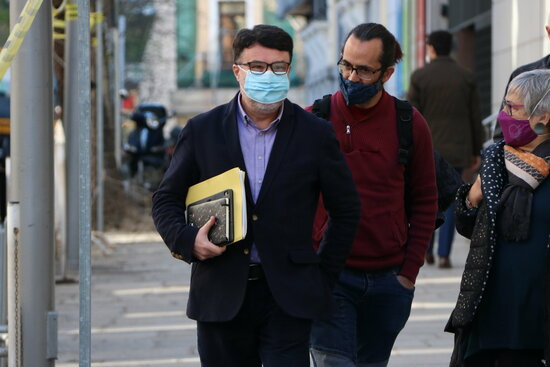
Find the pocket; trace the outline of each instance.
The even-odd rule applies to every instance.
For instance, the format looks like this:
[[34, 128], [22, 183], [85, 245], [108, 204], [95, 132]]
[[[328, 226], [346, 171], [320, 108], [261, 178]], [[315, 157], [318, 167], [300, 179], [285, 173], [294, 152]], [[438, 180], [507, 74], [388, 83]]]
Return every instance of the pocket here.
[[401, 251], [406, 242], [407, 236], [407, 229], [404, 220], [400, 221], [403, 211], [396, 212], [389, 212], [377, 213], [374, 215], [363, 215], [360, 219], [360, 223], [357, 229], [356, 236], [356, 241], [364, 241], [368, 240], [369, 246], [357, 246], [352, 250], [357, 254], [361, 256], [377, 258], [389, 256], [393, 255]]
[[415, 289], [414, 285], [413, 288], [408, 288], [403, 285], [399, 280], [397, 276], [397, 274], [392, 274], [389, 276], [391, 276], [396, 284], [400, 289], [405, 291], [409, 293], [414, 293]]
[[311, 249], [291, 249], [289, 252], [289, 256], [292, 262], [296, 264], [319, 264], [321, 261], [319, 256]]

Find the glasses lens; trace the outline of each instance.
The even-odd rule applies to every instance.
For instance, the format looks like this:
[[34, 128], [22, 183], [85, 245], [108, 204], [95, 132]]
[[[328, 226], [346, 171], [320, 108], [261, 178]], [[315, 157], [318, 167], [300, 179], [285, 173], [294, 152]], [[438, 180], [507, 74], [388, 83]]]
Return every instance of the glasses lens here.
[[252, 62], [248, 63], [250, 71], [253, 73], [258, 74], [262, 74], [266, 71], [267, 67], [267, 63], [261, 62]]
[[339, 72], [344, 75], [347, 75], [351, 73], [352, 69], [351, 65], [341, 62], [339, 63], [338, 64]]
[[279, 75], [286, 74], [288, 70], [289, 66], [286, 62], [276, 62], [270, 65], [274, 73]]
[[513, 113], [511, 104], [505, 101], [505, 105], [506, 111], [509, 116], [512, 116], [512, 112]]
[[371, 70], [362, 68], [358, 68], [357, 71], [358, 77], [363, 80], [371, 80], [373, 76], [374, 73]]

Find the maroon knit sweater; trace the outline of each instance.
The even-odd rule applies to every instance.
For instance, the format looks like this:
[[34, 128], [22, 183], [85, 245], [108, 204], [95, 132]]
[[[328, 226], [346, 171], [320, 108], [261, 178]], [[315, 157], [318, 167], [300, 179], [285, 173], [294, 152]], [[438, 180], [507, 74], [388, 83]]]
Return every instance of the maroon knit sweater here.
[[[369, 271], [391, 267], [400, 267], [400, 274], [414, 282], [421, 266], [424, 262], [424, 256], [434, 229], [437, 207], [437, 194], [431, 136], [426, 121], [415, 108], [413, 114], [413, 147], [408, 165], [410, 174], [408, 181], [410, 209], [407, 216], [404, 205], [404, 166], [397, 163], [398, 142], [394, 98], [384, 91], [381, 99], [374, 107], [367, 109], [346, 106], [342, 95], [339, 91], [332, 96], [330, 120], [353, 175], [361, 201], [361, 217], [351, 252], [347, 262], [348, 267]], [[320, 204], [316, 218], [314, 229], [314, 243], [318, 244], [325, 227], [327, 215]]]

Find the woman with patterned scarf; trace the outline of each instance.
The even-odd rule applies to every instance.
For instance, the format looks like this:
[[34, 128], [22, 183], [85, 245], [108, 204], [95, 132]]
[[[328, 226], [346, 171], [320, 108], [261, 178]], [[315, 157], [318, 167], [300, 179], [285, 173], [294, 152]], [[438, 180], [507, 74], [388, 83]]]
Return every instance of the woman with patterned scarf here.
[[485, 151], [479, 176], [473, 185], [462, 185], [457, 194], [457, 231], [472, 240], [462, 279], [458, 299], [445, 330], [455, 334], [455, 345], [450, 366], [477, 367], [509, 366], [520, 367], [550, 366], [549, 317], [550, 298], [548, 290], [550, 233], [550, 180], [548, 178], [550, 166], [550, 70], [534, 70], [519, 75], [511, 82], [498, 119], [505, 139], [491, 146]]

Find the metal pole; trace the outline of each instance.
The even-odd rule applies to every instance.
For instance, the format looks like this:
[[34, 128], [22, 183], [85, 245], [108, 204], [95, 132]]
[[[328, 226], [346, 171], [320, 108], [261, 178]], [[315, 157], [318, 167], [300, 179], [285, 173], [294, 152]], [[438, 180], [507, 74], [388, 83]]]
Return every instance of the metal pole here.
[[21, 367], [21, 361], [21, 287], [21, 282], [20, 278], [21, 274], [20, 245], [20, 210], [18, 202], [9, 202], [7, 209], [7, 228], [8, 232], [7, 237], [8, 253], [8, 279], [7, 283], [8, 303], [8, 345], [9, 367]]
[[119, 81], [118, 88], [123, 89], [125, 86], [125, 68], [126, 60], [125, 56], [126, 34], [126, 17], [123, 15], [118, 16], [119, 40], [119, 64], [120, 68], [119, 75]]
[[91, 139], [90, 68], [90, 5], [88, 0], [77, 0], [79, 15], [77, 22], [78, 43], [80, 47], [77, 70], [78, 79], [79, 123], [79, 197], [80, 210], [79, 221], [79, 233], [80, 245], [79, 249], [80, 295], [80, 325], [79, 329], [80, 367], [89, 367], [91, 363], [91, 203]]
[[115, 161], [117, 169], [120, 170], [122, 157], [121, 124], [121, 102], [119, 90], [120, 90], [120, 60], [119, 44], [120, 42], [118, 29], [113, 29], [114, 74], [114, 86], [115, 84], [114, 93], [114, 147]]
[[[21, 329], [21, 362], [22, 366], [45, 367], [53, 367], [57, 352], [56, 315], [53, 311], [54, 307], [54, 253], [53, 196], [53, 100], [52, 21], [51, 6], [45, 1], [38, 11], [35, 19], [12, 65], [11, 106], [11, 133], [12, 181], [10, 185], [10, 201], [18, 201], [20, 205], [20, 233], [19, 242]], [[14, 24], [27, 0], [10, 0], [10, 23]]]
[[[103, 105], [103, 21], [98, 21], [96, 28], [96, 36], [97, 40], [96, 49], [96, 135], [97, 139], [96, 148], [96, 161], [97, 193], [96, 209], [97, 211], [96, 224], [98, 232], [103, 232], [104, 228], [104, 179], [103, 175], [104, 165], [103, 167], [104, 159], [104, 141], [103, 128], [104, 124]], [[103, 8], [103, 0], [96, 0], [96, 11], [102, 18]]]
[[81, 105], [79, 101], [78, 90], [78, 60], [81, 45], [78, 44], [77, 23], [78, 9], [73, 1], [66, 4], [66, 33], [64, 55], [65, 60], [64, 79], [64, 116], [66, 160], [66, 223], [67, 227], [66, 234], [66, 261], [65, 272], [62, 276], [65, 281], [69, 278], [75, 278], [79, 268], [78, 258], [79, 240], [79, 201], [74, 199], [78, 198], [79, 178], [79, 122]]

